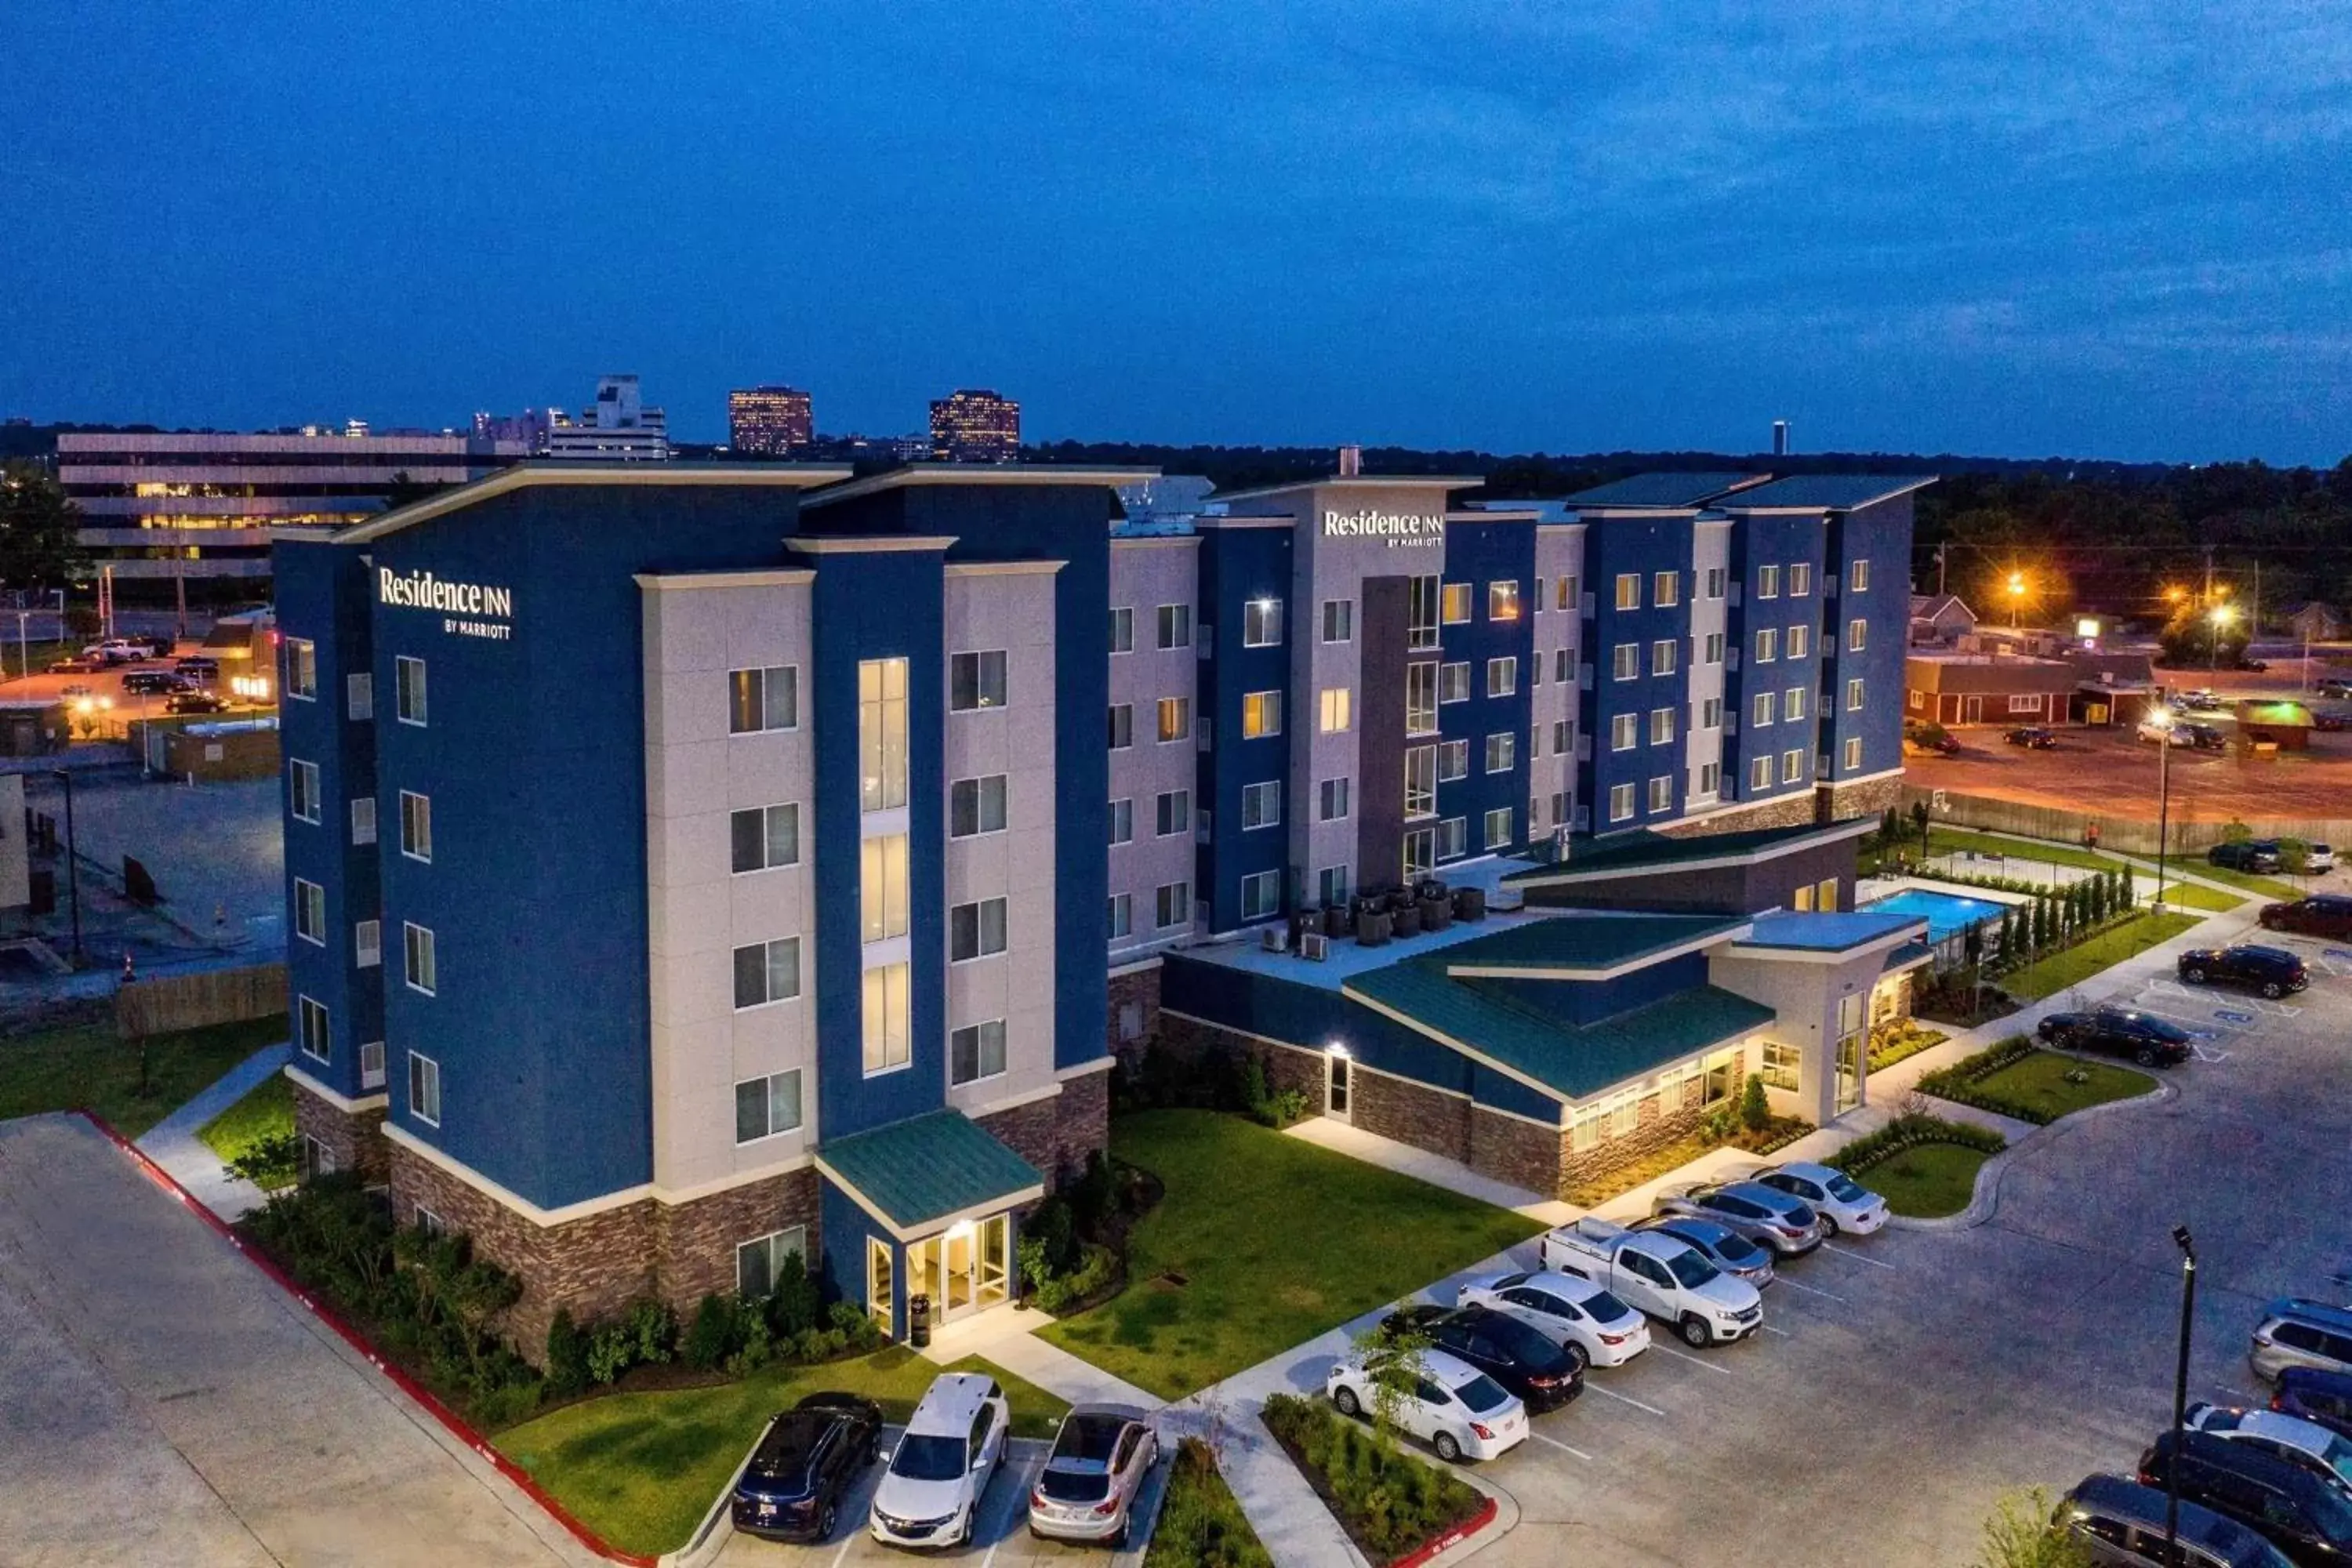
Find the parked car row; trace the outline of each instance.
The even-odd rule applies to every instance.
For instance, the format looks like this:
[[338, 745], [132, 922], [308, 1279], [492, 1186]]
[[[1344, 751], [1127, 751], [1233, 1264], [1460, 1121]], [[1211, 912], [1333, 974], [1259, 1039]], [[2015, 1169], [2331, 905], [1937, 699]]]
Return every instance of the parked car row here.
[[2144, 720], [2138, 725], [2135, 733], [2140, 741], [2176, 747], [2185, 746], [2203, 750], [2225, 750], [2227, 740], [2217, 728], [2209, 724], [2180, 721]]
[[[2284, 857], [2279, 840], [2274, 839], [2248, 839], [2214, 845], [2206, 852], [2209, 865], [2254, 873], [2269, 873], [2282, 869]], [[2305, 845], [2304, 870], [2312, 873], [2324, 873], [2335, 868], [2332, 846], [2322, 842]]]

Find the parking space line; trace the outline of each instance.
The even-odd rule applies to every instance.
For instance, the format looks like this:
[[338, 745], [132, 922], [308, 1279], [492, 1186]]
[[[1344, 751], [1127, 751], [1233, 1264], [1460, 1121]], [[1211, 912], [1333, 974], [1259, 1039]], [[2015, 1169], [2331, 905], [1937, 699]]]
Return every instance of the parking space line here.
[[1591, 1455], [1541, 1433], [1533, 1431], [1531, 1427], [1529, 1436], [1536, 1440], [1566, 1452], [1582, 1460], [1591, 1461]]
[[840, 1568], [852, 1547], [861, 1536], [867, 1532], [862, 1524], [854, 1526], [844, 1538], [832, 1561], [832, 1568]]
[[1626, 1395], [1612, 1391], [1588, 1380], [1585, 1386], [1589, 1392], [1601, 1394], [1662, 1418], [1665, 1417], [1667, 1413], [1659, 1408]]
[[1864, 1264], [1888, 1271], [1899, 1271], [1895, 1266], [1877, 1259], [1868, 1258], [1837, 1244], [1824, 1241], [1822, 1248]]
[[1844, 1304], [1850, 1304], [1849, 1299], [1818, 1288], [1805, 1285], [1782, 1275], [1777, 1275], [1775, 1283], [1802, 1293], [1818, 1296]]
[[1773, 1326], [1769, 1324], [1759, 1324], [1760, 1331], [1780, 1337], [1790, 1337], [1787, 1331]]
[[1729, 1370], [1711, 1363], [1697, 1357], [1665, 1345], [1653, 1342], [1652, 1352], [1666, 1354], [1721, 1375], [1729, 1376], [1734, 1375]]

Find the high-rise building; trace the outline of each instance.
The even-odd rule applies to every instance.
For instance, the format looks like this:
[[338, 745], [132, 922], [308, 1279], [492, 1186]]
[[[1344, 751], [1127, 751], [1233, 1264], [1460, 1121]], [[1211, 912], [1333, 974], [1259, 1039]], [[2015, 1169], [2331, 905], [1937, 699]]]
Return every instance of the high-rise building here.
[[550, 424], [544, 451], [549, 457], [620, 461], [663, 461], [670, 457], [664, 410], [643, 406], [638, 375], [632, 374], [601, 376], [595, 399], [574, 419], [557, 408], [548, 410]]
[[981, 463], [1017, 461], [1020, 448], [1020, 404], [986, 389], [963, 389], [930, 403], [930, 441], [933, 456], [944, 461]]
[[1774, 457], [1786, 457], [1790, 451], [1790, 422], [1782, 418], [1772, 423], [1772, 437], [1771, 452]]
[[809, 393], [782, 385], [731, 390], [729, 398], [730, 448], [738, 454], [790, 457], [808, 449], [814, 438], [812, 397]]

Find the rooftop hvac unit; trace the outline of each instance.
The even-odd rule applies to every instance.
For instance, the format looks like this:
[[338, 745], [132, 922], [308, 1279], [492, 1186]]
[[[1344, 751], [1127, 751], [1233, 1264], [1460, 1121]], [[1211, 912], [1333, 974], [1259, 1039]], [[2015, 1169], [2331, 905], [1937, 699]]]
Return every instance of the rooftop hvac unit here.
[[1261, 943], [1264, 951], [1273, 953], [1280, 953], [1287, 951], [1287, 931], [1281, 926], [1271, 926], [1261, 930]]
[[1322, 962], [1328, 960], [1329, 938], [1318, 931], [1303, 931], [1300, 937], [1299, 950], [1301, 957], [1308, 961]]

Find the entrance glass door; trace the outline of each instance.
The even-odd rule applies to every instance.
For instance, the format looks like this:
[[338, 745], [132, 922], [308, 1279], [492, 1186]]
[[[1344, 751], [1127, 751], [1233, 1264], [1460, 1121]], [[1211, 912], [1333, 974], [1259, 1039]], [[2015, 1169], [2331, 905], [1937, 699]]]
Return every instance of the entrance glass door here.
[[1865, 1037], [1860, 1034], [1851, 1034], [1842, 1037], [1837, 1044], [1835, 1062], [1835, 1108], [1840, 1113], [1853, 1109], [1861, 1101], [1861, 1063]]
[[961, 1222], [943, 1234], [908, 1244], [909, 1288], [930, 1297], [933, 1322], [944, 1322], [1007, 1300], [1009, 1282], [1009, 1218], [1002, 1214], [979, 1222]]
[[1327, 1054], [1327, 1114], [1343, 1122], [1350, 1120], [1351, 1064], [1349, 1057], [1335, 1050]]

